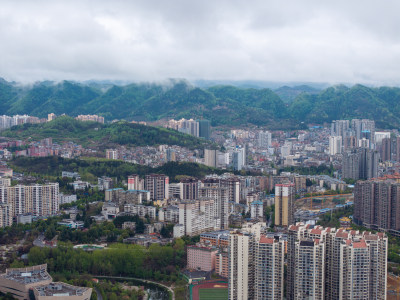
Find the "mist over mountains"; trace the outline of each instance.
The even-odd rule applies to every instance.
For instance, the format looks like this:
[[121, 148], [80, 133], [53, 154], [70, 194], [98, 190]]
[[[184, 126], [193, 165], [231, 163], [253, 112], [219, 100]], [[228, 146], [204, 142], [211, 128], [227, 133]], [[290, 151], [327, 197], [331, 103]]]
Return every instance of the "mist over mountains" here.
[[243, 82], [241, 86], [200, 84], [196, 86], [184, 80], [170, 80], [160, 83], [133, 83], [129, 84], [104, 81], [73, 82], [69, 81], [55, 82], [45, 81], [26, 86], [0, 79], [0, 114], [12, 115], [17, 114], [28, 114], [40, 117], [46, 117], [48, 113], [75, 115], [82, 114], [98, 114], [104, 116], [108, 121], [116, 119], [153, 121], [164, 118], [203, 118], [211, 120], [213, 126], [222, 125], [236, 126], [250, 124], [276, 129], [302, 128], [309, 123], [321, 124], [336, 119], [367, 118], [374, 119], [380, 128], [400, 128], [400, 87], [369, 87], [361, 85], [348, 86], [340, 85], [327, 87], [303, 85], [272, 88], [258, 87], [249, 87]]

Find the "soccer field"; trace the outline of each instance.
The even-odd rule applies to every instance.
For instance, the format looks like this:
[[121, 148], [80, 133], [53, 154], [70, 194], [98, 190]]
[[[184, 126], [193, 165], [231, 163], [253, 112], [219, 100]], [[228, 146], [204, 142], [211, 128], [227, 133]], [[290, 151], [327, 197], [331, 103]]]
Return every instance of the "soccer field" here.
[[199, 299], [202, 300], [227, 300], [228, 298], [228, 289], [222, 288], [212, 288], [208, 289], [199, 289]]

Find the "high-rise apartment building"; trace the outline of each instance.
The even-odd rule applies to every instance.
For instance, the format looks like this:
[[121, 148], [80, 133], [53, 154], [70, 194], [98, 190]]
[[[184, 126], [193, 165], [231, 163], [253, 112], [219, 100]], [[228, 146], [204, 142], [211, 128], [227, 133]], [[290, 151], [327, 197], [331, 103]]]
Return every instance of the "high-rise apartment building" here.
[[115, 160], [119, 158], [118, 151], [119, 150], [111, 149], [107, 149], [106, 152], [106, 157], [107, 159], [111, 159]]
[[352, 131], [353, 130], [358, 141], [364, 137], [368, 136], [372, 145], [373, 144], [375, 143], [375, 121], [367, 119], [361, 119], [363, 120], [357, 119], [353, 119], [351, 122]]
[[350, 135], [350, 124], [349, 120], [333, 120], [331, 124], [331, 136], [335, 136], [344, 138]]
[[342, 178], [363, 179], [368, 179], [377, 177], [378, 173], [379, 152], [370, 149], [362, 148], [358, 149], [351, 150], [344, 152], [343, 156], [342, 167]]
[[227, 229], [229, 224], [228, 222], [229, 218], [228, 192], [229, 190], [227, 188], [215, 186], [209, 186], [207, 187], [203, 187], [199, 189], [199, 197], [207, 199], [213, 199], [214, 207], [214, 220], [213, 225], [215, 230], [220, 229]]
[[217, 158], [218, 150], [206, 149], [204, 151], [205, 166], [206, 165], [210, 167], [216, 167], [217, 165]]
[[197, 179], [189, 178], [185, 178], [180, 181], [180, 182], [182, 186], [182, 200], [194, 200], [198, 198], [199, 194], [198, 192], [199, 188], [199, 182]]
[[12, 224], [12, 219], [13, 221], [12, 214], [12, 208], [11, 204], [1, 203], [0, 204], [0, 226], [1, 228], [9, 226], [13, 225]]
[[229, 234], [229, 268], [228, 295], [228, 300], [245, 300], [254, 299], [254, 251], [255, 237], [252, 233], [245, 232], [237, 232]]
[[181, 202], [178, 206], [179, 206], [179, 224], [183, 226], [183, 234], [189, 236], [198, 235], [203, 232], [210, 231], [214, 230], [215, 218], [215, 207], [213, 199], [205, 198], [200, 198], [194, 201]]
[[203, 119], [198, 121], [199, 127], [199, 137], [205, 138], [205, 139], [209, 140], [211, 136], [211, 130], [210, 121], [208, 120]]
[[255, 244], [255, 279], [254, 281], [255, 299], [259, 300], [278, 299], [283, 299], [284, 287], [284, 246], [284, 242], [278, 238], [268, 237], [262, 234], [260, 238]]
[[241, 150], [237, 150], [232, 153], [232, 163], [233, 169], [236, 171], [241, 171], [244, 165], [243, 156], [243, 150], [245, 149], [239, 149]]
[[13, 186], [0, 186], [0, 203], [9, 204], [8, 210], [10, 211], [12, 217], [22, 214], [31, 213], [36, 216], [48, 216], [56, 214], [59, 210], [59, 183], [50, 183], [52, 184], [39, 185], [39, 184], [28, 186], [21, 185]]
[[267, 148], [271, 146], [271, 139], [272, 137], [271, 132], [267, 131], [260, 131], [258, 137], [258, 146], [261, 148]]
[[56, 114], [52, 113], [49, 113], [48, 116], [47, 121], [49, 122], [55, 120], [57, 118]]
[[284, 242], [279, 237], [269, 236], [265, 235], [266, 228], [264, 223], [259, 223], [255, 224], [246, 224], [241, 230], [237, 230], [229, 234], [229, 245], [228, 249], [229, 269], [228, 277], [229, 283], [229, 299], [255, 299], [259, 300], [264, 299], [283, 299], [284, 288]]
[[275, 225], [281, 227], [286, 227], [294, 223], [294, 205], [295, 195], [294, 184], [276, 184], [275, 187]]
[[151, 174], [145, 176], [145, 189], [149, 191], [150, 191], [150, 198], [153, 200], [163, 200], [168, 198], [169, 196], [169, 177], [163, 174]]
[[286, 299], [379, 299], [386, 299], [386, 288], [388, 239], [383, 233], [373, 234], [369, 232], [347, 231], [342, 229], [326, 228], [319, 226], [312, 226], [299, 223], [291, 225], [288, 230], [288, 253], [286, 291]]
[[356, 223], [372, 229], [378, 230], [387, 231], [395, 235], [400, 236], [400, 183], [393, 180], [383, 178], [381, 179], [362, 181], [358, 181], [355, 186], [354, 193], [354, 220]]
[[338, 136], [330, 136], [329, 139], [329, 155], [331, 155], [340, 154], [342, 151], [342, 137]]
[[135, 174], [128, 176], [128, 190], [140, 190], [144, 189], [144, 185], [142, 180], [140, 179], [139, 175]]
[[301, 239], [295, 243], [295, 266], [294, 275], [295, 279], [294, 284], [294, 299], [308, 299], [323, 300], [324, 296], [325, 274], [324, 275], [325, 267], [325, 243], [324, 243], [318, 239]]
[[166, 151], [166, 159], [168, 162], [175, 161], [176, 161], [176, 154], [175, 150], [171, 148], [167, 148]]
[[202, 187], [220, 187], [227, 188], [228, 190], [228, 201], [233, 201], [231, 202], [239, 203], [241, 195], [242, 190], [241, 186], [240, 181], [237, 177], [225, 178], [217, 177], [213, 177], [215, 178], [207, 178], [203, 180], [202, 181]]
[[392, 142], [390, 138], [383, 138], [381, 142], [380, 148], [380, 156], [383, 162], [384, 161], [388, 161], [392, 159], [392, 152], [391, 150]]

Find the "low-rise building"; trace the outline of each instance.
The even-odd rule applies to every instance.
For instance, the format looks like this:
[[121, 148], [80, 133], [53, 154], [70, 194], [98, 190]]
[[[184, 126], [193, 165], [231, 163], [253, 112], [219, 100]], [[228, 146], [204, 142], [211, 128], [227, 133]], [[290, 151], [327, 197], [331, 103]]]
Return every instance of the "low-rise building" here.
[[3, 186], [10, 186], [11, 184], [11, 178], [7, 177], [0, 177], [0, 185]]
[[251, 218], [254, 219], [259, 219], [259, 218], [263, 219], [264, 212], [263, 207], [263, 202], [261, 201], [255, 201], [250, 204], [250, 206]]
[[26, 213], [28, 214], [19, 214], [17, 217], [17, 223], [20, 224], [28, 224], [32, 223], [32, 219], [33, 215], [30, 213]]
[[112, 178], [104, 176], [98, 178], [98, 189], [100, 190], [104, 190], [111, 189], [113, 186], [113, 182]]
[[154, 233], [154, 225], [150, 224], [145, 224], [144, 234], [150, 234]]
[[128, 190], [126, 191], [121, 188], [115, 188], [113, 189], [109, 189], [105, 191], [105, 199], [106, 201], [110, 201], [120, 204], [118, 205], [133, 204], [141, 204], [144, 202], [150, 201], [150, 193], [149, 191], [141, 190]]
[[91, 185], [87, 182], [81, 181], [82, 180], [78, 180], [71, 183], [69, 184], [73, 186], [74, 191], [80, 190], [84, 190], [90, 186]]
[[213, 246], [220, 247], [228, 247], [229, 239], [229, 231], [227, 230], [221, 230], [219, 231], [208, 232], [202, 233], [200, 235], [200, 242], [204, 244], [208, 243]]
[[80, 221], [76, 221], [69, 219], [65, 219], [57, 223], [58, 225], [65, 226], [72, 229], [83, 228], [84, 226], [84, 222]]
[[192, 269], [206, 271], [211, 271], [215, 269], [215, 265], [216, 253], [219, 252], [217, 248], [203, 246], [201, 245], [194, 246], [187, 246], [187, 268]]
[[175, 205], [171, 205], [160, 209], [159, 212], [159, 221], [173, 223], [178, 223], [179, 221], [179, 207]]
[[59, 201], [60, 205], [63, 204], [67, 203], [71, 203], [77, 201], [77, 196], [75, 195], [64, 195], [63, 193], [59, 193]]
[[52, 278], [47, 272], [47, 264], [24, 268], [18, 268], [6, 269], [5, 273], [0, 275], [0, 292], [5, 294], [9, 293], [15, 298], [22, 300], [31, 299], [29, 295], [29, 290], [39, 286], [48, 284], [52, 282]]
[[125, 229], [129, 229], [134, 231], [136, 228], [136, 223], [134, 222], [125, 222], [122, 224], [122, 228]]
[[156, 217], [156, 207], [151, 206], [137, 205], [130, 204], [126, 204], [125, 206], [124, 204], [124, 212], [134, 214], [132, 215], [137, 215], [143, 218], [147, 216], [152, 219], [155, 219]]
[[70, 178], [74, 178], [78, 180], [80, 179], [80, 177], [79, 173], [75, 172], [62, 171], [62, 177], [65, 178], [63, 177]]
[[34, 287], [33, 290], [36, 300], [58, 300], [63, 299], [68, 300], [66, 299], [77, 300], [90, 300], [92, 292], [92, 288], [82, 287], [73, 286], [62, 282], [51, 282], [51, 283]]
[[180, 224], [176, 224], [173, 229], [173, 237], [175, 238], [179, 238], [185, 235], [185, 229], [184, 225]]
[[119, 212], [119, 207], [115, 203], [109, 202], [107, 202], [103, 205], [101, 214], [107, 219], [112, 219], [116, 218], [116, 217]]

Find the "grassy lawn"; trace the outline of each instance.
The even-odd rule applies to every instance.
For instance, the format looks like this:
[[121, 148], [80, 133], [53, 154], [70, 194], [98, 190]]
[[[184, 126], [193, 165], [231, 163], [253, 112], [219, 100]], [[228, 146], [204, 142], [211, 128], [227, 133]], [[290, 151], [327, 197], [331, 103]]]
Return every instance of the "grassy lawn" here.
[[228, 289], [216, 288], [213, 288], [209, 289], [199, 289], [199, 296], [200, 300], [224, 300], [228, 299]]

